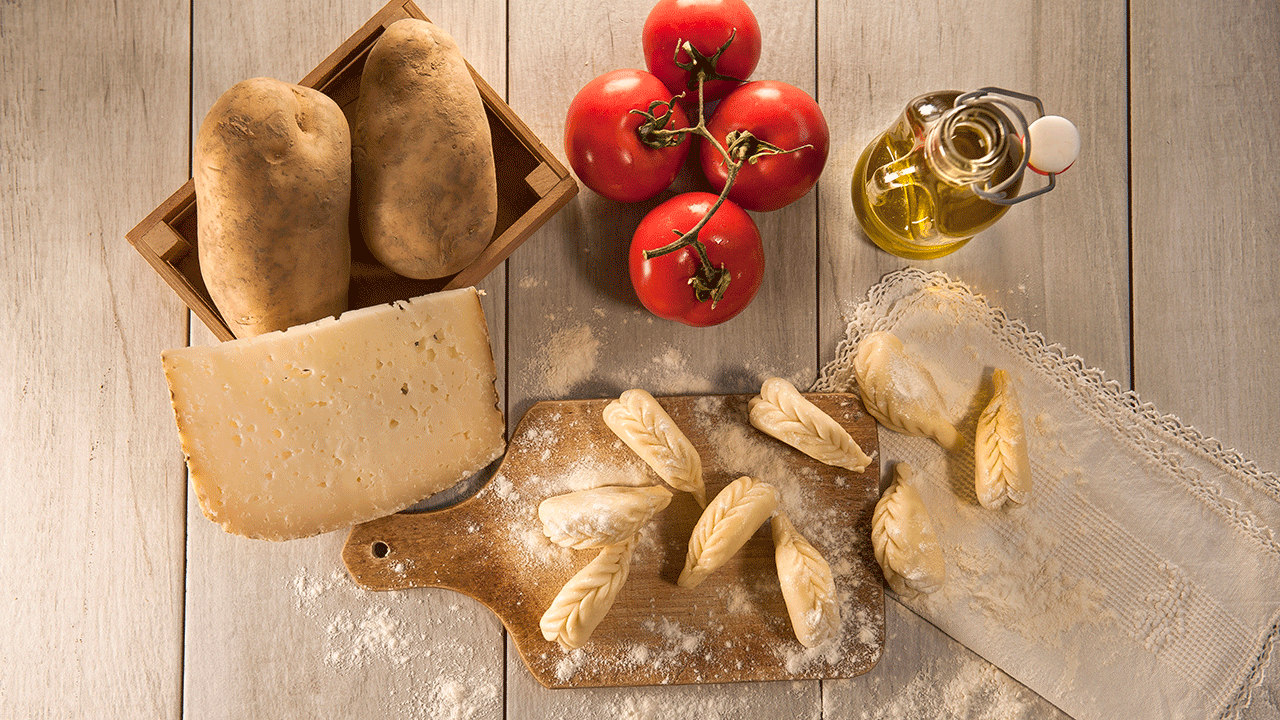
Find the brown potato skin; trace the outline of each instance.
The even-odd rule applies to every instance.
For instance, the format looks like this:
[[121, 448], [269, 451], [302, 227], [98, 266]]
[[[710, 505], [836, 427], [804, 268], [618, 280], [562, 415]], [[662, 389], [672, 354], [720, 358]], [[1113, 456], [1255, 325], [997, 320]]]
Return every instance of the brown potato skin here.
[[353, 165], [360, 232], [374, 256], [390, 270], [413, 279], [443, 278], [464, 269], [491, 241], [497, 220], [497, 182], [489, 124], [479, 92], [454, 39], [430, 22], [410, 18], [392, 23], [370, 50], [363, 73], [353, 126]]
[[318, 91], [268, 78], [253, 78], [234, 85], [217, 100], [200, 126], [196, 141], [194, 176], [198, 217], [198, 248], [201, 273], [210, 295], [228, 326], [237, 337], [249, 337], [338, 314], [347, 309], [351, 251], [349, 225], [351, 186], [349, 125], [337, 104]]

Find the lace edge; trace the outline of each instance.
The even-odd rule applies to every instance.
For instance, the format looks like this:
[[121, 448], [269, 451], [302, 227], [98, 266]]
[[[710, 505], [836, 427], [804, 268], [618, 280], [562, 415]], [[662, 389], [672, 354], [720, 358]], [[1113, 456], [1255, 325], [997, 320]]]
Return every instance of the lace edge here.
[[1243, 712], [1251, 705], [1254, 690], [1262, 687], [1271, 664], [1277, 640], [1280, 639], [1280, 614], [1278, 612], [1269, 632], [1260, 645], [1253, 664], [1247, 669], [1235, 695], [1219, 715], [1219, 720], [1241, 720]]

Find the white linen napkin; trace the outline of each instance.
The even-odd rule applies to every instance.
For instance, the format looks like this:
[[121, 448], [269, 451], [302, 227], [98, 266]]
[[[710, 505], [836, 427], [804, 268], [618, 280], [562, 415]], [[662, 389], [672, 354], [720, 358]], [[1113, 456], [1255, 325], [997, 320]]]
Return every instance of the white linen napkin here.
[[[855, 391], [853, 357], [859, 338], [874, 330], [890, 330], [934, 373], [953, 420], [966, 438], [964, 450], [950, 454], [932, 441], [880, 429], [880, 450], [886, 472], [897, 460], [909, 463], [946, 555], [946, 581], [939, 592], [899, 601], [1078, 720], [1101, 718], [1240, 718], [1256, 694], [1270, 708], [1280, 686], [1271, 662], [1280, 625], [1280, 479], [1124, 390], [945, 275], [910, 269], [888, 275], [858, 308], [835, 360], [823, 370], [814, 391]], [[990, 391], [990, 374], [995, 367], [1007, 370], [1020, 397], [1035, 482], [1027, 504], [991, 511], [978, 504], [974, 488], [973, 427]]]

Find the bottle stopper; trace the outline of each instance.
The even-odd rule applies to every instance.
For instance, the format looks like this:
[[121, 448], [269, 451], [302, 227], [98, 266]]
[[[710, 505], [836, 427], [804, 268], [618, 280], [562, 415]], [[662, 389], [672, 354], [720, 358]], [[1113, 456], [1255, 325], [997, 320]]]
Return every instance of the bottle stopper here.
[[1028, 165], [1032, 170], [1043, 175], [1053, 175], [1063, 172], [1073, 164], [1079, 153], [1081, 144], [1079, 132], [1072, 122], [1063, 117], [1054, 115], [1046, 115], [1033, 122], [1028, 128], [1031, 150]]

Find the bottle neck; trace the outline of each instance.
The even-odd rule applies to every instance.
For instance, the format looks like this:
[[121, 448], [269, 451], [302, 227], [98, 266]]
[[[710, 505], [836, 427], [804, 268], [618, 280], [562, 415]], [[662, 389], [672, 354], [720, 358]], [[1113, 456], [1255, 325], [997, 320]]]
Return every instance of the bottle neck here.
[[939, 177], [954, 185], [988, 184], [999, 169], [1006, 165], [1006, 160], [1016, 146], [1009, 140], [1016, 137], [1016, 131], [1004, 113], [989, 104], [979, 103], [958, 106], [948, 111], [930, 130], [926, 138], [925, 149], [926, 157]]

